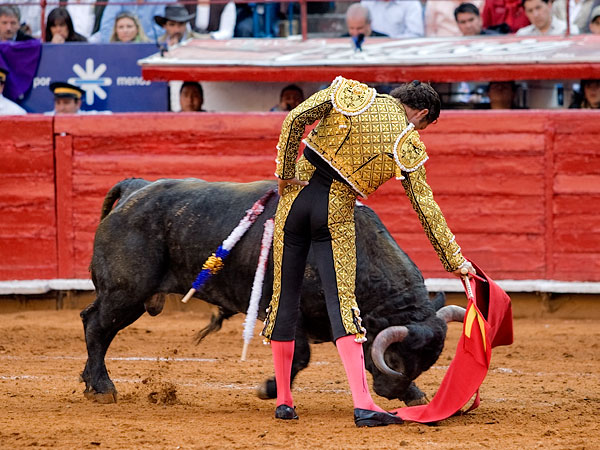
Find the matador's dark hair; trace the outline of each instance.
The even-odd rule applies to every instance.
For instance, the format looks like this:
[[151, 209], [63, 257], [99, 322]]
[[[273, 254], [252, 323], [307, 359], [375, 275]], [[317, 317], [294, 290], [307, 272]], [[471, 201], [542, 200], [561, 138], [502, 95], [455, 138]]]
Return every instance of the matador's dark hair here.
[[439, 118], [441, 106], [441, 101], [437, 92], [427, 83], [421, 83], [418, 79], [409, 83], [405, 83], [391, 91], [390, 95], [398, 100], [405, 105], [417, 110], [428, 109], [427, 120], [430, 124]]

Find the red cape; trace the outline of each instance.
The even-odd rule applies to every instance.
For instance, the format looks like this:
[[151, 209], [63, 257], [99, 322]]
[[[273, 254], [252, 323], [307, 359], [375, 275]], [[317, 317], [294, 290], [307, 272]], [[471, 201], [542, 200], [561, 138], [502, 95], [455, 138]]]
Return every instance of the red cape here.
[[455, 356], [437, 392], [429, 404], [393, 410], [404, 420], [425, 423], [434, 422], [445, 419], [457, 413], [475, 395], [475, 399], [469, 410], [474, 409], [479, 405], [479, 389], [489, 369], [492, 348], [499, 345], [509, 345], [513, 342], [512, 311], [509, 296], [479, 268], [474, 265], [478, 275], [486, 281], [473, 278], [470, 282], [474, 298], [469, 298], [463, 325], [463, 331], [458, 344]]

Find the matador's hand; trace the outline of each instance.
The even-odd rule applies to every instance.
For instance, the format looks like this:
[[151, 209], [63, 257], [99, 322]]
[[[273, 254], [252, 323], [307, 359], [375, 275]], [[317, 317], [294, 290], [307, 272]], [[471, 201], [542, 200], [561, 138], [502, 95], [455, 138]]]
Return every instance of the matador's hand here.
[[308, 181], [302, 181], [294, 177], [295, 178], [287, 179], [283, 180], [278, 178], [278, 189], [279, 195], [282, 195], [283, 191], [286, 186], [291, 184], [304, 186], [308, 185]]
[[466, 276], [464, 275], [476, 274], [476, 272], [474, 268], [470, 262], [466, 260], [463, 262], [459, 268], [452, 272], [455, 275], [460, 278], [461, 277]]

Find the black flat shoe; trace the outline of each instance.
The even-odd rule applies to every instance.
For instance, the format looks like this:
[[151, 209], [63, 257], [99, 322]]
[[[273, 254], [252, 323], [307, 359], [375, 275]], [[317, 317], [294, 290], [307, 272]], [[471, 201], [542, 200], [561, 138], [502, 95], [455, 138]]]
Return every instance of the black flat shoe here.
[[355, 408], [354, 411], [354, 419], [356, 427], [365, 427], [386, 426], [392, 424], [402, 424], [403, 420], [399, 417], [391, 413], [375, 411]]
[[282, 404], [277, 407], [275, 411], [275, 418], [280, 419], [287, 420], [298, 419], [298, 415], [296, 414], [295, 407], [293, 408], [287, 405]]

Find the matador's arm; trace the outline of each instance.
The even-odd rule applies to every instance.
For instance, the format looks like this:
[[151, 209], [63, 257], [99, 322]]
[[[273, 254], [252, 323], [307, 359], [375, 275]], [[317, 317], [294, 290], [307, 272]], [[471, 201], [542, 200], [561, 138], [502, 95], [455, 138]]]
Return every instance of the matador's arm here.
[[444, 267], [447, 271], [452, 272], [460, 268], [466, 260], [461, 253], [461, 249], [457, 243], [454, 236], [448, 226], [442, 212], [433, 197], [433, 193], [426, 180], [426, 171], [424, 166], [420, 166], [418, 169], [412, 172], [402, 172], [404, 179], [402, 183], [414, 209], [417, 213], [424, 230], [440, 259]]
[[331, 86], [316, 93], [300, 104], [288, 114], [283, 123], [279, 140], [277, 147], [278, 151], [277, 160], [277, 168], [275, 174], [279, 179], [292, 179], [295, 175], [295, 167], [300, 145], [306, 126], [325, 116], [332, 109], [331, 96]]

